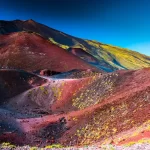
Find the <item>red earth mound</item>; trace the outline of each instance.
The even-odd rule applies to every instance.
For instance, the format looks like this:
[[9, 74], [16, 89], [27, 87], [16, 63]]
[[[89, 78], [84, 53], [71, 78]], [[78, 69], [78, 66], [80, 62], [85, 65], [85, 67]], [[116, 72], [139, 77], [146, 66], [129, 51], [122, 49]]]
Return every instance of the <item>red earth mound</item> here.
[[[36, 86], [11, 99], [4, 105], [2, 105], [0, 110], [1, 114], [1, 120], [4, 121], [0, 123], [3, 128], [0, 132], [3, 133], [0, 137], [1, 141], [7, 133], [7, 141], [15, 142], [16, 144], [20, 134], [25, 139], [17, 143], [34, 145], [38, 144], [42, 146], [53, 143], [60, 143], [66, 146], [76, 145], [80, 146], [92, 144], [118, 144], [127, 143], [134, 140], [143, 138], [142, 134], [143, 132], [146, 138], [150, 138], [148, 133], [150, 128], [149, 124], [150, 96], [150, 79], [149, 77], [150, 69], [141, 69], [143, 70], [131, 71], [119, 71], [107, 74], [101, 74], [99, 73], [87, 75], [78, 72], [80, 78], [61, 78], [61, 75], [54, 77], [56, 78], [40, 77], [48, 80], [40, 86]], [[29, 105], [25, 109], [21, 106], [25, 104]], [[37, 106], [37, 111], [31, 111], [29, 108], [34, 110]], [[14, 141], [12, 141], [12, 136], [15, 136]], [[10, 121], [12, 125], [8, 129]], [[40, 112], [44, 109], [46, 113]], [[17, 100], [20, 104], [15, 104]], [[6, 113], [8, 117], [4, 117]], [[31, 96], [28, 96], [29, 92]]]
[[70, 53], [59, 47], [46, 40], [37, 34], [24, 32], [17, 32], [19, 33], [14, 33], [7, 35], [1, 35], [0, 38], [0, 67], [3, 68], [11, 68], [20, 69], [28, 71], [34, 71], [46, 69], [57, 72], [63, 72], [75, 69], [95, 69], [96, 71], [96, 68], [83, 61], [83, 60]]
[[[72, 120], [68, 126], [71, 129], [65, 133], [59, 140], [63, 143], [67, 143], [66, 145], [70, 144], [75, 145], [85, 145], [97, 143], [113, 144], [117, 144], [123, 141], [131, 141], [132, 137], [141, 132], [149, 130], [149, 120], [150, 98], [149, 92], [150, 88], [150, 82], [149, 77], [150, 69], [145, 69], [137, 71], [123, 71], [116, 73], [107, 74], [103, 79], [105, 86], [110, 85], [111, 82], [113, 82], [112, 90], [107, 95], [107, 90], [105, 88], [105, 97], [100, 96], [97, 100], [99, 100], [98, 104], [95, 104], [95, 98], [93, 94], [90, 98], [90, 92], [88, 96], [92, 103], [87, 103], [87, 97], [84, 102], [85, 91], [81, 92], [75, 99], [76, 105], [80, 111], [70, 113], [69, 121]], [[102, 82], [98, 79], [95, 83], [92, 83], [93, 89], [93, 93], [96, 88], [98, 82], [101, 82], [98, 89], [102, 86]], [[139, 140], [145, 137], [143, 136], [139, 136]], [[150, 138], [147, 133], [145, 138]], [[79, 103], [83, 107], [80, 107]], [[69, 139], [72, 139], [71, 143]], [[96, 92], [99, 93], [97, 89]], [[84, 108], [82, 105], [85, 105]], [[90, 90], [88, 86], [89, 92]], [[130, 140], [126, 139], [130, 138]]]

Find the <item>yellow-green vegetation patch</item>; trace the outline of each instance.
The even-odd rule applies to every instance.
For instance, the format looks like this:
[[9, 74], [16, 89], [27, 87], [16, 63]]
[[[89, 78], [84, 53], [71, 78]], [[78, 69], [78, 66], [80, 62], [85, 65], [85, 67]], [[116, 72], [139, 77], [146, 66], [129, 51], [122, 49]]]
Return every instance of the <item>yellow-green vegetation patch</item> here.
[[8, 142], [5, 142], [1, 144], [1, 148], [5, 148], [6, 149], [7, 148], [12, 149], [16, 148], [16, 146]]
[[48, 94], [48, 90], [43, 86], [40, 86], [40, 90], [44, 93], [43, 94], [47, 95]]
[[[114, 84], [117, 78], [117, 75], [115, 74], [111, 74], [113, 75], [107, 75], [102, 78], [96, 77], [98, 76], [93, 76], [92, 81], [89, 82], [89, 84], [88, 89], [84, 89], [75, 95], [74, 96], [72, 100], [72, 104], [73, 106], [78, 108], [79, 109], [83, 109], [92, 105], [95, 105], [102, 101], [102, 99], [103, 99], [112, 93]], [[114, 109], [115, 108], [112, 108], [112, 112]]]
[[68, 49], [69, 47], [69, 46], [58, 43], [52, 38], [49, 38], [50, 41], [54, 44], [64, 49]]
[[105, 50], [105, 51], [113, 56], [114, 56], [114, 57], [117, 62], [118, 63], [122, 66], [128, 69], [137, 69], [145, 67], [149, 67], [150, 65], [149, 66], [150, 61], [147, 59], [146, 58], [147, 56], [141, 54], [136, 52], [121, 48], [108, 45], [103, 44], [103, 45], [100, 46]]
[[59, 100], [61, 98], [64, 85], [65, 85], [65, 82], [63, 82], [59, 85], [56, 85], [52, 87], [52, 90], [54, 94], [54, 98], [55, 97]]
[[64, 147], [60, 144], [51, 144], [53, 145], [49, 145], [45, 147], [46, 149], [57, 148], [62, 148]]
[[84, 45], [79, 43], [75, 44], [77, 45], [72, 46], [72, 48], [81, 48], [81, 49], [86, 51], [86, 49]]
[[[128, 114], [130, 113], [131, 109], [133, 110], [136, 109], [140, 109], [136, 106], [134, 106], [134, 109], [133, 108], [133, 104], [135, 104], [134, 98], [133, 101], [130, 103], [123, 101], [120, 103], [113, 105], [115, 104], [108, 104], [99, 109], [92, 113], [92, 115], [86, 115], [87, 119], [88, 117], [88, 122], [86, 123], [81, 127], [76, 130], [75, 135], [78, 139], [78, 141], [77, 141], [79, 145], [83, 145], [85, 144], [87, 145], [92, 144], [101, 140], [102, 141], [106, 139], [109, 139], [114, 137], [121, 131], [123, 132], [138, 126], [137, 125], [138, 121], [133, 118], [135, 117], [129, 117]], [[141, 99], [136, 97], [136, 104], [139, 106], [141, 103]], [[113, 142], [118, 143], [118, 140], [120, 141], [120, 139], [116, 139], [114, 140], [113, 138]], [[120, 125], [117, 124], [118, 120], [120, 123]], [[142, 143], [144, 141], [138, 141]], [[145, 142], [149, 142], [148, 140]], [[109, 143], [105, 143], [103, 144], [107, 144]], [[118, 116], [119, 113], [119, 118]]]
[[100, 43], [96, 42], [98, 41], [92, 40], [86, 40], [86, 41], [88, 44], [93, 46], [97, 48], [100, 48]]

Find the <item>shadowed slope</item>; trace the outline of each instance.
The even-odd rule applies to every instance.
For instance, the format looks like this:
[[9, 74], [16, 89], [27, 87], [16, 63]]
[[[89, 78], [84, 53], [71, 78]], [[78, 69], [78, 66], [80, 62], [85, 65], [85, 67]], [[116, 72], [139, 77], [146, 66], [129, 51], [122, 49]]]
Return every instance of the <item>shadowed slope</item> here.
[[3, 69], [1, 70], [0, 71], [0, 104], [5, 103], [6, 101], [6, 99], [13, 97], [35, 86], [37, 86], [42, 84], [46, 81], [45, 80], [35, 75], [22, 71], [10, 70]]
[[[43, 79], [33, 74], [28, 73], [23, 71], [17, 70], [11, 70], [3, 69], [1, 70], [0, 71], [0, 142], [8, 142], [6, 141], [12, 142], [16, 144], [24, 144], [26, 139], [26, 138], [23, 131], [20, 127], [20, 126], [16, 120], [16, 118], [28, 117], [26, 113], [22, 114], [21, 113], [17, 113], [17, 111], [11, 111], [4, 107], [11, 101], [10, 99], [20, 94], [25, 91], [41, 85], [45, 83], [46, 83], [46, 79]], [[15, 105], [18, 105], [16, 104], [20, 101], [15, 101]], [[30, 105], [32, 104], [31, 102]]]
[[90, 64], [91, 64], [96, 67], [102, 70], [105, 70], [106, 72], [110, 72], [116, 68], [112, 66], [106, 61], [99, 61], [99, 59], [97, 59], [93, 53], [92, 55], [90, 51], [86, 51], [80, 48], [69, 48], [68, 51], [75, 55], [79, 57]]
[[90, 63], [98, 63], [98, 60], [91, 55], [85, 51], [79, 48], [72, 48], [68, 49], [68, 51], [77, 56]]

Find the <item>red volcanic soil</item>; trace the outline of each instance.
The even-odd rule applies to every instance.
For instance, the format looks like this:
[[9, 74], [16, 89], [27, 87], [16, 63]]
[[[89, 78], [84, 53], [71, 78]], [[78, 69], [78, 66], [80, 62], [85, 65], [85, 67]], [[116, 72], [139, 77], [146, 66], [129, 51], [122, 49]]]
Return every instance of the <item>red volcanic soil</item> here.
[[[52, 76], [52, 77], [41, 76], [41, 78], [44, 78], [48, 80], [47, 83], [44, 84], [40, 86], [35, 86], [34, 88], [30, 89], [19, 95], [10, 99], [10, 101], [7, 106], [9, 106], [9, 108], [13, 108], [17, 109], [17, 112], [24, 112], [28, 111], [28, 113], [31, 112], [40, 112], [37, 110], [35, 110], [35, 105], [41, 108], [43, 112], [53, 114], [59, 114], [63, 112], [66, 112], [78, 109], [72, 106], [72, 102], [72, 97], [77, 93], [88, 86], [89, 85], [94, 81], [93, 76], [97, 76], [102, 74], [98, 73], [97, 73], [89, 71], [76, 71], [76, 73], [72, 71], [72, 74], [66, 75], [66, 78], [61, 78], [61, 74], [56, 76], [57, 77]], [[74, 77], [77, 76], [77, 78]]]
[[[62, 78], [62, 75], [54, 77], [40, 77], [47, 79], [46, 83], [40, 86], [36, 86], [26, 91], [15, 97], [13, 97], [0, 109], [1, 113], [1, 117], [5, 122], [6, 128], [9, 123], [9, 119], [15, 111], [15, 113], [11, 121], [13, 123], [14, 127], [11, 127], [11, 132], [15, 126], [19, 130], [16, 132], [24, 135], [25, 140], [24, 144], [27, 143], [31, 145], [39, 144], [39, 146], [42, 146], [53, 143], [60, 143], [66, 146], [73, 146], [77, 145], [80, 146], [92, 144], [99, 144], [103, 143], [108, 144], [120, 144], [124, 141], [130, 142], [137, 139], [134, 139], [136, 133], [144, 134], [144, 136], [138, 136], [138, 140], [144, 137], [149, 138], [150, 100], [150, 69], [150, 68], [133, 71], [120, 71], [104, 74], [97, 73], [88, 75], [84, 73], [78, 72], [77, 77], [69, 78], [71, 77]], [[37, 107], [39, 112], [28, 110], [33, 108], [33, 105]], [[21, 106], [25, 104], [29, 106], [25, 109]], [[6, 111], [8, 118], [3, 118]], [[42, 109], [49, 113], [41, 113]], [[5, 131], [10, 132], [7, 127]], [[19, 101], [18, 105], [14, 102]], [[11, 138], [12, 133], [9, 133]], [[4, 130], [0, 131], [4, 133]], [[16, 139], [18, 137], [16, 133]]]
[[138, 135], [130, 137], [127, 138], [118, 143], [118, 145], [122, 145], [132, 143], [132, 142], [135, 143], [137, 142], [138, 144], [138, 142], [141, 143], [138, 141], [143, 140], [143, 141], [149, 139], [150, 139], [150, 131], [142, 130]]
[[[110, 79], [109, 76], [115, 76], [109, 81], [113, 82], [115, 78], [115, 80], [112, 91], [105, 97], [103, 99], [99, 98], [100, 100], [99, 104], [94, 105], [89, 104], [90, 107], [86, 107], [80, 111], [72, 112], [71, 118], [75, 118], [74, 124], [71, 123], [70, 125], [72, 128], [63, 135], [60, 140], [63, 143], [67, 143], [66, 146], [70, 142], [69, 138], [73, 139], [71, 140], [72, 145], [84, 145], [93, 144], [99, 142], [103, 142], [107, 144], [112, 143], [118, 144], [117, 143], [127, 139], [136, 133], [140, 128], [142, 124], [150, 119], [150, 97], [149, 93], [150, 87], [150, 80], [148, 77], [150, 72], [150, 68], [137, 71], [123, 71], [119, 72], [115, 75], [111, 74], [107, 75], [102, 79], [105, 80], [107, 76], [107, 81]], [[79, 99], [82, 99], [82, 101], [76, 101], [80, 104], [83, 100], [80, 95], [78, 95]], [[143, 138], [145, 136], [139, 136], [139, 139]], [[94, 88], [95, 89], [94, 83], [92, 83]], [[99, 82], [97, 79], [95, 83]], [[84, 103], [88, 100], [86, 99]], [[129, 130], [132, 129], [132, 131]], [[95, 101], [95, 97], [94, 98]], [[94, 100], [93, 103], [94, 104]]]
[[90, 69], [95, 70], [96, 68], [83, 61], [83, 60], [74, 55], [55, 45], [36, 34], [32, 33], [22, 32], [17, 32], [19, 33], [14, 33], [7, 35], [1, 35], [0, 38], [0, 67], [7, 68], [11, 68], [20, 69], [28, 71], [34, 71], [46, 69], [57, 72], [63, 72], [75, 69]]

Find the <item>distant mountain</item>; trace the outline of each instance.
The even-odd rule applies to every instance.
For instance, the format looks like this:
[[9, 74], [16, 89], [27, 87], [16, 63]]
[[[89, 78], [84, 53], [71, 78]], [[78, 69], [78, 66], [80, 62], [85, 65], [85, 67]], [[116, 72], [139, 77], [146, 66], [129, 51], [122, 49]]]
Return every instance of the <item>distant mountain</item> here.
[[[76, 48], [81, 51], [83, 51], [98, 61], [97, 63], [93, 62], [88, 62], [88, 60], [84, 60], [86, 61], [92, 65], [96, 67], [106, 71], [109, 72], [120, 69], [137, 69], [141, 68], [148, 67], [150, 66], [150, 57], [144, 55], [130, 50], [110, 45], [101, 43], [93, 40], [87, 40], [75, 37], [62, 32], [48, 27], [42, 24], [38, 23], [31, 19], [32, 20], [20, 21], [22, 20], [6, 21], [0, 21], [0, 34], [6, 34], [14, 32], [26, 31], [33, 32], [39, 34], [45, 38], [50, 40], [53, 43], [64, 49], [68, 50], [72, 52], [71, 48], [75, 49]], [[83, 54], [82, 56], [78, 55], [82, 60], [83, 58]]]

